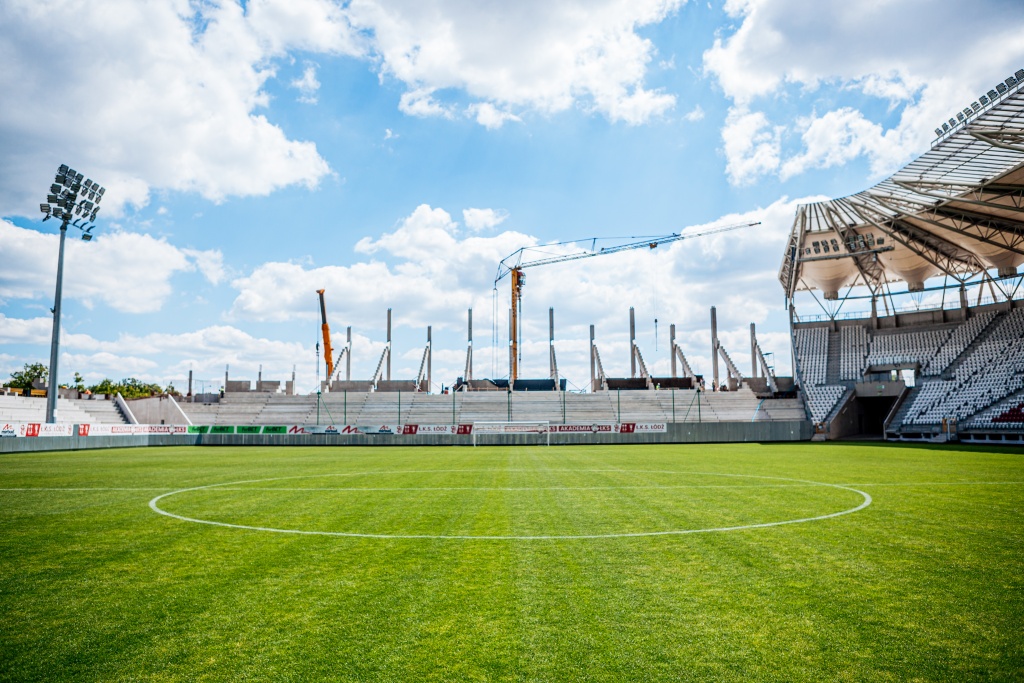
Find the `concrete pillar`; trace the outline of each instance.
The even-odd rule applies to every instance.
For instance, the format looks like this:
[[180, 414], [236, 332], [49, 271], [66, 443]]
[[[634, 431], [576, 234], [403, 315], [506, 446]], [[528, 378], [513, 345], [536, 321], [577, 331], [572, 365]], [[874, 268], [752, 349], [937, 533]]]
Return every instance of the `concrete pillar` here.
[[634, 307], [630, 307], [629, 312], [630, 316], [629, 335], [630, 340], [629, 347], [631, 370], [631, 378], [635, 378], [637, 373], [635, 353], [635, 314]]
[[386, 380], [391, 381], [391, 371], [392, 321], [392, 308], [387, 308], [387, 331], [386, 340], [388, 349], [386, 369]]
[[751, 377], [755, 378], [759, 376], [758, 371], [758, 367], [756, 355], [756, 338], [755, 323], [750, 323], [750, 332], [751, 358], [752, 370]]
[[677, 360], [675, 352], [676, 342], [676, 328], [675, 324], [670, 324], [670, 345], [671, 367], [671, 378], [677, 378]]
[[553, 306], [549, 310], [549, 375], [553, 380], [556, 375], [554, 348], [554, 321]]
[[590, 357], [591, 391], [592, 393], [597, 391], [596, 384], [596, 360], [594, 351], [595, 347], [594, 343], [595, 339], [595, 326], [590, 324]]
[[718, 354], [719, 342], [717, 332], [717, 326], [716, 307], [712, 306], [710, 311], [711, 319], [711, 343], [712, 365], [712, 377], [715, 389], [720, 385], [719, 378], [719, 361]]
[[467, 382], [473, 379], [473, 361], [472, 357], [473, 353], [473, 331], [472, 308], [468, 308], [468, 354], [466, 368], [466, 377], [463, 379]]
[[188, 376], [188, 385], [187, 396], [191, 397], [193, 394], [193, 372], [190, 368]]
[[427, 346], [428, 344], [426, 376], [427, 384], [427, 393], [431, 393], [432, 381], [432, 330], [431, 326], [427, 326]]
[[346, 373], [346, 381], [351, 381], [351, 358], [352, 336], [352, 329], [350, 325], [347, 329]]

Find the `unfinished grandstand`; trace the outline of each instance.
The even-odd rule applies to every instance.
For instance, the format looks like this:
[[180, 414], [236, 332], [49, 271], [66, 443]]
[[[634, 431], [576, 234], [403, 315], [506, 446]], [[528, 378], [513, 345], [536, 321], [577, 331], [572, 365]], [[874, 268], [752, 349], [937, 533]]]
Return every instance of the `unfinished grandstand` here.
[[1024, 306], [1020, 266], [1024, 261], [1024, 72], [1022, 68], [935, 129], [937, 137], [929, 151], [874, 187], [850, 196], [799, 207], [779, 274], [789, 302], [796, 374], [819, 438], [872, 435], [905, 440], [959, 440], [1021, 442], [1024, 438]]

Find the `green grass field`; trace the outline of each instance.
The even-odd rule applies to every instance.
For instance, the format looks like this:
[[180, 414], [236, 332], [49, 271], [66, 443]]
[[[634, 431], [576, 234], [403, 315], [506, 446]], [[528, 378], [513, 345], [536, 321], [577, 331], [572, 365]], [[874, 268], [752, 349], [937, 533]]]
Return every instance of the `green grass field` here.
[[1024, 679], [1024, 453], [1019, 449], [808, 444], [689, 446], [457, 448], [166, 448], [0, 455], [0, 680], [96, 681], [317, 680], [951, 681]]

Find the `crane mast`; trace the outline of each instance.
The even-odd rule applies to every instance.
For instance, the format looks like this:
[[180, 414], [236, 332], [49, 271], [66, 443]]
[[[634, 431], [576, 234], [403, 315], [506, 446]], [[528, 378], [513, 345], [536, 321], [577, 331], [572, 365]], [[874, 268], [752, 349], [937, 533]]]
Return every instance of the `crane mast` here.
[[525, 283], [525, 276], [520, 268], [515, 268], [510, 271], [512, 289], [511, 306], [510, 343], [511, 347], [510, 360], [510, 382], [514, 381], [518, 374], [519, 350], [519, 331], [518, 322], [522, 299], [522, 288]]
[[329, 384], [333, 375], [333, 354], [330, 339], [330, 332], [326, 312], [324, 294], [326, 289], [318, 289], [319, 301], [322, 319], [322, 333], [324, 345], [324, 355], [327, 371], [327, 382]]
[[516, 381], [519, 372], [520, 318], [522, 299], [522, 289], [525, 282], [525, 277], [523, 272], [524, 268], [560, 263], [622, 252], [645, 247], [654, 249], [663, 244], [721, 233], [744, 228], [760, 225], [760, 221], [721, 226], [694, 233], [682, 232], [660, 237], [608, 247], [595, 251], [584, 251], [556, 256], [551, 256], [524, 262], [523, 255], [530, 247], [521, 248], [511, 254], [500, 262], [494, 283], [496, 288], [499, 281], [509, 274], [511, 282], [510, 352], [510, 386]]

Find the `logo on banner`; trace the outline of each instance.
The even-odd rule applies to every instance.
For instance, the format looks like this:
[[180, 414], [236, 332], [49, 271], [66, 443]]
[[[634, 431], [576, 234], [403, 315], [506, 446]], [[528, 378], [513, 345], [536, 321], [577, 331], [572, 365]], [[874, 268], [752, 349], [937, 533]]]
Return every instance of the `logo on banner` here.
[[18, 433], [13, 425], [9, 423], [4, 423], [0, 429], [0, 437], [17, 437]]
[[309, 432], [303, 426], [299, 425], [293, 425], [289, 427], [289, 428], [287, 433], [292, 434], [308, 434]]
[[20, 430], [21, 434], [20, 435], [24, 437], [38, 437], [40, 432], [40, 423], [30, 423], [21, 425]]
[[402, 429], [402, 435], [416, 435], [418, 431], [418, 425], [412, 424], [405, 424]]
[[600, 433], [598, 432], [610, 433], [614, 432], [613, 425], [609, 424], [593, 424], [589, 425], [550, 425], [550, 431], [557, 433]]
[[619, 428], [619, 434], [635, 433], [636, 429], [636, 423], [622, 423]]
[[459, 424], [457, 427], [457, 435], [470, 435], [472, 432], [472, 424]]
[[78, 424], [78, 436], [83, 437], [88, 437], [90, 430], [90, 424]]

